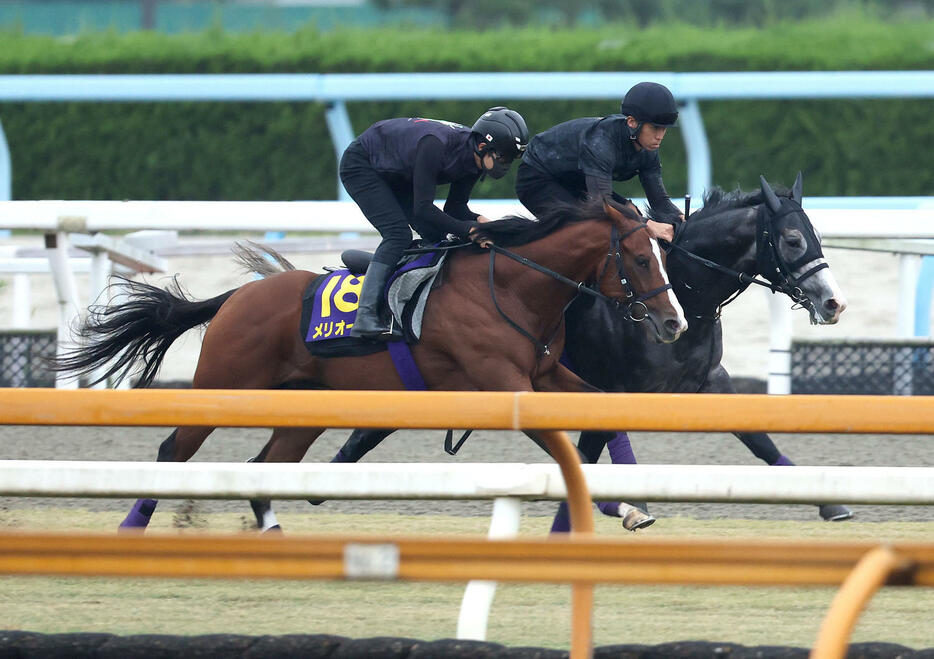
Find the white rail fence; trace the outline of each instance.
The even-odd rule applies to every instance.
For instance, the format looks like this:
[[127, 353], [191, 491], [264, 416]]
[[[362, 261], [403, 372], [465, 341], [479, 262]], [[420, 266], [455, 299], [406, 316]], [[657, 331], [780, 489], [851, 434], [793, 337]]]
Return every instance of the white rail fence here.
[[[268, 498], [273, 499], [490, 499], [509, 497], [524, 500], [565, 500], [567, 492], [557, 464], [420, 463], [298, 464], [236, 463], [166, 463], [0, 460], [0, 496], [129, 498], [136, 497], [222, 499]], [[934, 467], [785, 467], [704, 465], [620, 465], [598, 464], [582, 466], [593, 499], [695, 502], [812, 504], [817, 501], [824, 503], [911, 505], [934, 505]]]
[[[0, 461], [0, 496], [235, 499], [254, 498], [283, 499], [383, 499], [494, 500], [489, 538], [510, 538], [518, 536], [521, 500], [564, 500], [568, 494], [557, 464], [386, 463], [343, 464], [185, 463]], [[934, 504], [934, 468], [705, 466], [677, 465], [602, 465], [582, 465], [593, 499], [751, 503], [829, 503], [917, 505]], [[456, 635], [462, 639], [485, 640], [489, 616], [497, 585], [491, 581], [470, 581], [464, 591]]]

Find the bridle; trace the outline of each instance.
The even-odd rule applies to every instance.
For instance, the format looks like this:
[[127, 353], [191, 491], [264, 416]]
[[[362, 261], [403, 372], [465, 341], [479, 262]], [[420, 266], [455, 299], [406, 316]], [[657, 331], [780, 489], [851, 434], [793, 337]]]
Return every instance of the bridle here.
[[[548, 344], [553, 340], [558, 331], [565, 312], [582, 292], [619, 308], [626, 302], [625, 311], [627, 319], [639, 323], [648, 317], [648, 310], [644, 301], [673, 288], [670, 282], [638, 296], [625, 272], [621, 247], [626, 238], [638, 231], [648, 228], [644, 222], [620, 235], [614, 222], [611, 231], [611, 244], [598, 281], [602, 280], [611, 262], [615, 262], [618, 278], [626, 295], [625, 300], [613, 298], [587, 286], [584, 282], [577, 282], [515, 253], [494, 244], [490, 245], [489, 287], [494, 306], [511, 327], [524, 336], [535, 346], [539, 357], [552, 354]], [[547, 275], [560, 282], [576, 289], [576, 293], [563, 309], [554, 330], [544, 343], [510, 318], [502, 309], [498, 303], [495, 292], [494, 277], [495, 260], [497, 252], [527, 267]]]
[[707, 267], [737, 279], [743, 285], [734, 295], [720, 305], [721, 308], [730, 302], [750, 284], [755, 284], [768, 288], [774, 293], [779, 292], [788, 296], [797, 306], [812, 310], [813, 305], [801, 288], [801, 284], [819, 271], [830, 266], [824, 260], [796, 278], [793, 272], [806, 264], [823, 257], [820, 243], [809, 222], [802, 222], [801, 227], [805, 230], [808, 248], [802, 256], [789, 263], [784, 260], [776, 244], [775, 236], [781, 233], [777, 225], [778, 220], [804, 211], [798, 202], [792, 199], [782, 198], [779, 210], [774, 212], [768, 203], [763, 203], [757, 212], [756, 245], [756, 269], [764, 279], [722, 265], [693, 253], [674, 242], [670, 243], [670, 249], [675, 249], [687, 257]]
[[[625, 310], [627, 319], [636, 322], [642, 322], [648, 316], [648, 311], [644, 301], [673, 288], [669, 283], [651, 290], [641, 295], [636, 295], [635, 291], [627, 278], [622, 258], [621, 246], [624, 240], [639, 230], [648, 230], [647, 224], [641, 223], [620, 236], [614, 223], [611, 233], [611, 250], [608, 254], [598, 280], [602, 280], [612, 258], [615, 262], [620, 283], [626, 293], [626, 299], [628, 303]], [[614, 305], [619, 308], [620, 300], [613, 300]]]
[[783, 259], [775, 243], [775, 236], [780, 233], [779, 219], [805, 212], [795, 199], [781, 198], [779, 211], [773, 211], [769, 204], [764, 204], [757, 215], [756, 254], [757, 269], [772, 285], [773, 292], [781, 292], [787, 295], [797, 304], [810, 310], [811, 304], [806, 295], [802, 292], [801, 283], [829, 265], [823, 260], [800, 276], [796, 278], [793, 273], [805, 265], [823, 257], [820, 243], [809, 222], [801, 222], [802, 226], [805, 230], [808, 247], [803, 255], [789, 263]]

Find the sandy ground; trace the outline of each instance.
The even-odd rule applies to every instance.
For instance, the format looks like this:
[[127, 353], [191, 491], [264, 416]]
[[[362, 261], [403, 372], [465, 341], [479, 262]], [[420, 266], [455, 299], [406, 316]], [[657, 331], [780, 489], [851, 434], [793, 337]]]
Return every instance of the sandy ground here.
[[[794, 313], [795, 336], [850, 337], [895, 337], [898, 257], [886, 254], [827, 249], [831, 265], [850, 302], [839, 326], [810, 327], [804, 311]], [[44, 428], [0, 427], [0, 459], [27, 459], [152, 460], [166, 432], [160, 429]], [[934, 443], [927, 437], [801, 435], [776, 437], [776, 444], [800, 464], [934, 466]], [[549, 458], [518, 433], [476, 433], [455, 459], [442, 451], [442, 432], [402, 432], [370, 455], [369, 461], [542, 462]], [[766, 379], [769, 328], [767, 292], [751, 289], [724, 310], [725, 364], [733, 375]], [[642, 463], [757, 464], [757, 460], [729, 434], [635, 434], [632, 439], [637, 456]], [[169, 275], [178, 273], [181, 284], [197, 298], [210, 297], [248, 281], [249, 276], [238, 271], [229, 255], [172, 257], [169, 273], [148, 276], [151, 282], [166, 282]], [[732, 506], [709, 504], [654, 504], [653, 511], [660, 516], [719, 517], [771, 517], [787, 519], [816, 519], [816, 509], [806, 506]], [[242, 461], [255, 454], [267, 439], [264, 430], [219, 430], [205, 445], [197, 459], [216, 461]], [[489, 502], [333, 502], [326, 505], [334, 511], [392, 510], [429, 513], [436, 510], [461, 514], [489, 514]], [[160, 378], [172, 381], [191, 379], [200, 345], [200, 334], [191, 331], [171, 349]], [[55, 294], [49, 275], [31, 275], [32, 306], [32, 327], [54, 327], [56, 320]], [[856, 507], [860, 521], [934, 519], [934, 507]], [[305, 460], [328, 460], [346, 436], [346, 431], [330, 431], [314, 445]], [[288, 256], [298, 267], [312, 269], [339, 263], [337, 254], [295, 254]], [[67, 500], [69, 505], [123, 509], [128, 502]], [[245, 504], [234, 502], [204, 502], [205, 510], [245, 510]], [[554, 507], [551, 502], [528, 504], [525, 509], [529, 514], [550, 514]], [[1, 244], [39, 246], [40, 236], [3, 240]], [[11, 286], [0, 286], [0, 309], [11, 309]], [[0, 507], [40, 505], [40, 501], [0, 499]], [[315, 512], [302, 502], [284, 502], [282, 510]], [[89, 296], [87, 277], [78, 276], [79, 293], [85, 300]], [[0, 327], [10, 327], [8, 313], [0, 315]]]

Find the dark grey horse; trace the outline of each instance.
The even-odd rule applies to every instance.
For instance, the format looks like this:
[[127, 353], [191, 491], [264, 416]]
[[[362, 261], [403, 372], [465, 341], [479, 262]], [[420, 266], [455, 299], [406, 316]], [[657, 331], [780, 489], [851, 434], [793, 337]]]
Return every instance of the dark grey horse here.
[[[775, 193], [763, 177], [760, 190], [750, 193], [709, 191], [703, 208], [681, 225], [668, 255], [667, 268], [670, 280], [688, 318], [689, 328], [676, 343], [663, 344], [652, 341], [645, 329], [605, 303], [581, 298], [566, 312], [566, 364], [590, 384], [608, 392], [735, 393], [733, 382], [721, 363], [723, 348], [719, 315], [721, 307], [753, 283], [765, 285], [792, 298], [796, 305], [807, 309], [814, 324], [836, 324], [847, 303], [822, 255], [819, 237], [801, 206], [802, 186], [800, 173], [791, 191]], [[578, 445], [584, 460], [595, 463], [607, 445], [614, 463], [635, 463], [626, 433], [583, 432]], [[355, 430], [332, 461], [357, 462], [393, 430]], [[735, 433], [754, 455], [770, 465], [793, 465], [766, 433]], [[643, 507], [609, 502], [598, 504], [603, 513], [622, 517], [625, 528], [635, 530], [655, 522]], [[848, 508], [839, 505], [820, 505], [821, 518], [836, 521], [853, 516]], [[568, 530], [566, 506], [562, 503], [552, 531]]]
[[[756, 274], [765, 277], [771, 289], [788, 294], [798, 306], [808, 309], [812, 324], [835, 324], [847, 304], [823, 257], [819, 238], [801, 207], [802, 185], [800, 173], [791, 192], [779, 198], [763, 178], [761, 189], [753, 193], [710, 191], [703, 208], [682, 225], [668, 255], [667, 270], [690, 327], [675, 344], [663, 345], [650, 341], [641, 327], [622, 318], [606, 305], [579, 302], [566, 313], [566, 358], [574, 370], [590, 384], [607, 391], [675, 393], [736, 393], [731, 378], [721, 363], [723, 353], [720, 308], [748, 287]], [[626, 433], [582, 432], [578, 447], [589, 462], [597, 462], [604, 446], [608, 446], [614, 463], [636, 463]], [[793, 465], [765, 432], [734, 433], [755, 456], [770, 465]], [[840, 521], [852, 517], [850, 509], [840, 505], [819, 505], [819, 513], [824, 520]], [[628, 528], [649, 525], [653, 519], [624, 508], [618, 512]], [[553, 530], [563, 530], [565, 510], [560, 510]], [[603, 511], [613, 514], [613, 504], [600, 504]], [[588, 348], [600, 344], [599, 354]]]

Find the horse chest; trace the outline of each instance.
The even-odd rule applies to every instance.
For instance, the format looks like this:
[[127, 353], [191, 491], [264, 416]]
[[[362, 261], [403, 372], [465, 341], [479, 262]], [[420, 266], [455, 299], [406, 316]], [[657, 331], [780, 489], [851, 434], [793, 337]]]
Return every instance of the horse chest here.
[[677, 342], [670, 344], [655, 343], [635, 334], [627, 346], [627, 367], [624, 371], [627, 391], [650, 393], [689, 393], [698, 391], [705, 383], [711, 369], [720, 361], [722, 349], [719, 339], [719, 326], [705, 323], [689, 326], [688, 330]]

